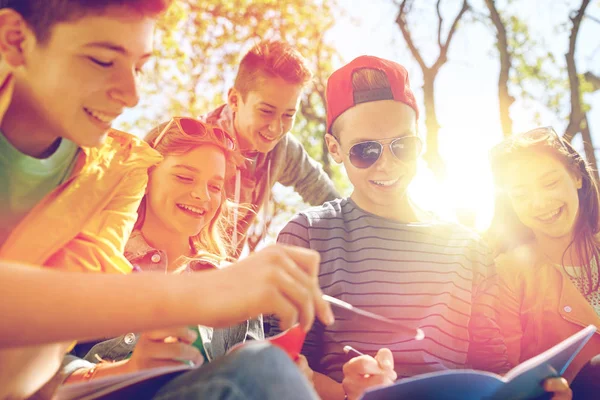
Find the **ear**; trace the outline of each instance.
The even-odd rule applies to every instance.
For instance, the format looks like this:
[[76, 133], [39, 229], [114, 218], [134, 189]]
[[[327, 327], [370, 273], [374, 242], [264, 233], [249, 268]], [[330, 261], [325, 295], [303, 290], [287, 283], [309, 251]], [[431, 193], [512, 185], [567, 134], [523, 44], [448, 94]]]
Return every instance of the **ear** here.
[[334, 161], [339, 164], [343, 162], [343, 155], [342, 150], [340, 144], [336, 138], [328, 132], [325, 136], [325, 139], [328, 150]]
[[231, 109], [233, 112], [237, 112], [239, 105], [239, 104], [241, 97], [240, 93], [233, 86], [228, 92], [228, 104]]
[[11, 67], [17, 67], [25, 64], [24, 50], [24, 42], [29, 37], [34, 38], [34, 34], [28, 27], [25, 21], [21, 15], [12, 9], [5, 8], [0, 10], [0, 58], [4, 61]]
[[575, 182], [577, 190], [582, 188], [582, 178], [580, 174], [577, 174], [575, 177]]

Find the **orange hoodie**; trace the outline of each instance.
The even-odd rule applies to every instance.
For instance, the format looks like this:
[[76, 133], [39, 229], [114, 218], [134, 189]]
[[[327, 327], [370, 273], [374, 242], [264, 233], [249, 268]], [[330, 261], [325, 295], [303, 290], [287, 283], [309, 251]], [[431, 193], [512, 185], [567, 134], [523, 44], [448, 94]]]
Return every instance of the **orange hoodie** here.
[[[0, 248], [0, 259], [35, 265], [41, 265], [63, 270], [93, 272], [126, 273], [131, 272], [131, 266], [123, 255], [124, 247], [136, 221], [138, 205], [144, 193], [148, 178], [148, 168], [161, 162], [161, 156], [140, 139], [122, 132], [111, 130], [105, 143], [96, 148], [82, 148], [71, 176], [35, 206], [17, 226]], [[11, 75], [4, 73], [0, 78], [0, 121], [2, 120], [11, 100], [14, 83]]]

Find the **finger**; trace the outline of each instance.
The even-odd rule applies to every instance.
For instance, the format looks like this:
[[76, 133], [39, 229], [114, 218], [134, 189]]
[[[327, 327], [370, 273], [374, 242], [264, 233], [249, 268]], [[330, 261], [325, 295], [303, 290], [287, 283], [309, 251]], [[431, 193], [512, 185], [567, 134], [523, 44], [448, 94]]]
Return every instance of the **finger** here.
[[[316, 314], [320, 321], [327, 325], [331, 325], [334, 321], [334, 316], [329, 303], [322, 299], [322, 292], [319, 286], [318, 277], [318, 270], [320, 257], [318, 253], [311, 251], [307, 253], [304, 248], [299, 248], [288, 246], [282, 246], [285, 252], [293, 262], [286, 262], [285, 266], [288, 273], [310, 291]], [[310, 318], [311, 325], [314, 318]], [[304, 327], [306, 325], [300, 324]]]
[[305, 273], [312, 277], [317, 277], [319, 269], [320, 261], [320, 257], [319, 253], [313, 250], [305, 248], [293, 246], [281, 245], [276, 245], [284, 251], [286, 255], [290, 257]]
[[290, 328], [296, 324], [298, 319], [298, 312], [295, 306], [291, 303], [287, 297], [277, 291], [271, 298], [272, 311], [279, 319], [279, 326], [282, 331], [284, 331]]
[[148, 354], [148, 358], [153, 360], [186, 362], [191, 361], [194, 365], [201, 364], [203, 357], [198, 348], [182, 342], [167, 343], [161, 342], [149, 342], [145, 348], [145, 354]]
[[[375, 357], [380, 367], [384, 370], [388, 372], [394, 372], [394, 358], [392, 353], [389, 349], [385, 348], [381, 348], [377, 353]], [[396, 374], [394, 373], [393, 375], [389, 375], [391, 379], [395, 380], [397, 376], [392, 376]]]
[[180, 341], [189, 344], [193, 343], [197, 339], [198, 333], [188, 327], [179, 327], [177, 328], [171, 328], [147, 332], [143, 334], [147, 339], [154, 341], [165, 341], [169, 342]]
[[365, 375], [385, 375], [386, 371], [382, 369], [376, 359], [368, 355], [363, 355], [358, 357], [353, 358], [347, 362], [343, 366], [343, 370], [344, 376], [355, 377], [361, 377], [361, 378]]
[[301, 367], [308, 366], [308, 363], [306, 357], [301, 354], [299, 354], [297, 358], [294, 362], [295, 362], [297, 366]]
[[544, 381], [543, 387], [546, 392], [560, 392], [570, 390], [569, 383], [565, 378], [561, 377], [556, 377], [552, 378], [549, 378]]
[[305, 331], [309, 331], [314, 319], [315, 312], [312, 293], [309, 285], [303, 285], [301, 281], [294, 279], [293, 273], [289, 272], [294, 270], [301, 274], [290, 259], [282, 258], [280, 261], [281, 265], [281, 269], [274, 272], [275, 283], [283, 295], [293, 304], [297, 311], [298, 315], [298, 321]]

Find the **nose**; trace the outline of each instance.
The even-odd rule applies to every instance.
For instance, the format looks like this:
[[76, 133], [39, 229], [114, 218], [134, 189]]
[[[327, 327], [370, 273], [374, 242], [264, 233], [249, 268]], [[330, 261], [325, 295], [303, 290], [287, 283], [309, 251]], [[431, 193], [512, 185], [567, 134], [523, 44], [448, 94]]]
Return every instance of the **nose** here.
[[533, 211], [546, 210], [548, 204], [548, 200], [546, 196], [540, 191], [533, 191], [529, 193], [530, 201], [530, 206]]
[[204, 201], [209, 201], [210, 197], [210, 195], [208, 185], [204, 184], [199, 184], [195, 186], [191, 192], [191, 197], [197, 200]]
[[278, 136], [282, 134], [283, 126], [282, 122], [280, 118], [275, 118], [270, 122], [269, 127], [269, 131], [274, 134]]
[[136, 106], [139, 102], [138, 81], [137, 72], [133, 69], [129, 70], [117, 72], [118, 76], [115, 76], [112, 89], [110, 90], [109, 95], [112, 99], [129, 108]]
[[389, 145], [383, 145], [383, 152], [375, 164], [375, 168], [382, 171], [397, 167], [398, 161], [399, 161], [391, 152]]

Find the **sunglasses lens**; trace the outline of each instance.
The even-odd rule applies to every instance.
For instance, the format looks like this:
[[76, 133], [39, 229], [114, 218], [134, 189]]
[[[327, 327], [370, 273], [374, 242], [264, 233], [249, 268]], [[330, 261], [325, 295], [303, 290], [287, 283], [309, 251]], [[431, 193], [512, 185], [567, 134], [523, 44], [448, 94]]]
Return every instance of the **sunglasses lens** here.
[[233, 150], [235, 149], [235, 145], [232, 138], [226, 132], [219, 128], [213, 128], [213, 131], [215, 135], [218, 140], [225, 144], [226, 148], [229, 150]]
[[353, 145], [350, 149], [349, 154], [349, 158], [351, 163], [357, 168], [363, 169], [369, 167], [375, 163], [379, 158], [382, 152], [383, 147], [380, 143], [372, 141], [374, 142], [364, 142]]
[[408, 136], [396, 140], [391, 144], [392, 151], [396, 158], [400, 160], [409, 162], [417, 159], [421, 151], [422, 143], [418, 137], [414, 136]]
[[206, 132], [204, 125], [198, 121], [191, 118], [181, 118], [179, 121], [181, 128], [186, 134], [191, 135], [202, 135]]

